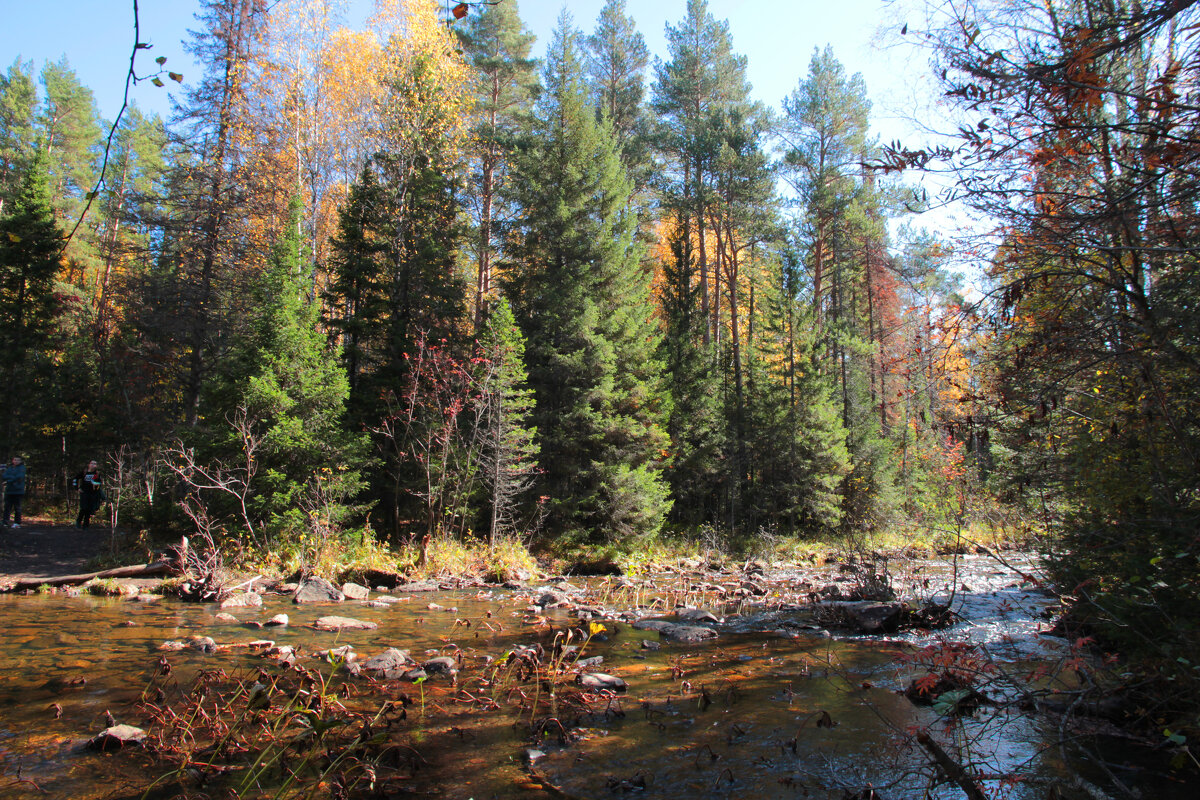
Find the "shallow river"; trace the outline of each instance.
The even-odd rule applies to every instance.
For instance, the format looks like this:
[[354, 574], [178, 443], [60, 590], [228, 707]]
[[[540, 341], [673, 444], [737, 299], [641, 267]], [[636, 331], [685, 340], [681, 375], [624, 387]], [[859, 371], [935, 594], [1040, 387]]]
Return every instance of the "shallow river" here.
[[[63, 595], [0, 597], [5, 632], [0, 642], [0, 798], [133, 798], [169, 768], [141, 749], [99, 754], [82, 748], [83, 741], [104, 728], [106, 710], [122, 723], [146, 726], [143, 692], [164, 685], [162, 658], [170, 662], [172, 686], [186, 687], [199, 670], [220, 668], [237, 677], [280, 668], [242, 645], [260, 637], [297, 647], [301, 664], [331, 675], [338, 667], [312, 658], [312, 652], [349, 644], [362, 659], [394, 646], [409, 650], [415, 660], [451, 654], [461, 667], [455, 682], [438, 675], [407, 689], [408, 715], [395, 734], [414, 755], [400, 793], [394, 784], [379, 796], [474, 798], [614, 797], [781, 798], [867, 797], [871, 786], [880, 798], [963, 797], [962, 788], [938, 778], [928, 753], [913, 741], [914, 730], [928, 728], [950, 757], [971, 769], [989, 796], [1019, 798], [1114, 796], [1120, 783], [1151, 797], [1196, 797], [1196, 790], [1154, 770], [1129, 744], [1110, 738], [1081, 748], [1059, 718], [1028, 716], [1013, 703], [1024, 686], [1075, 686], [1071, 673], [1052, 669], [1071, 654], [1065, 641], [1042, 634], [1051, 598], [1027, 584], [1015, 570], [974, 555], [958, 563], [926, 563], [898, 579], [903, 587], [953, 600], [963, 620], [944, 631], [869, 637], [825, 632], [802, 599], [810, 573], [771, 572], [755, 577], [766, 595], [716, 595], [716, 586], [739, 586], [739, 575], [662, 574], [641, 583], [600, 579], [572, 580], [609, 619], [654, 614], [670, 617], [676, 602], [704, 606], [720, 617], [715, 640], [675, 643], [620, 621], [586, 643], [582, 657], [604, 657], [597, 670], [625, 679], [626, 693], [580, 698], [565, 667], [549, 706], [545, 697], [555, 681], [498, 682], [496, 667], [513, 648], [539, 643], [551, 648], [555, 632], [582, 625], [574, 612], [533, 606], [546, 583], [523, 590], [475, 588], [402, 595], [392, 606], [295, 606], [286, 596], [267, 595], [262, 608], [230, 610], [238, 622], [219, 622], [215, 606]], [[926, 671], [923, 660], [953, 652], [981, 671], [990, 701], [969, 715], [942, 715], [935, 707], [914, 705], [902, 692]], [[312, 621], [328, 613], [379, 623], [376, 630], [333, 633], [313, 630]], [[162, 643], [209, 635], [222, 647], [217, 653], [160, 651]], [[280, 612], [292, 618], [285, 628], [252, 628]], [[194, 797], [211, 796], [184, 783], [178, 791]], [[367, 682], [338, 674], [334, 682]], [[1040, 666], [1051, 674], [1029, 679]], [[313, 796], [332, 796], [323, 785]]]

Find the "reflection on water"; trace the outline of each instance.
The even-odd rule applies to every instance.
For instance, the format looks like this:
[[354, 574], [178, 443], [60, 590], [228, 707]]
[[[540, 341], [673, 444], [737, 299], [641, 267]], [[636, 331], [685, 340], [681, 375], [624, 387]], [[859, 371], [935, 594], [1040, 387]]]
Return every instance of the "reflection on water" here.
[[[486, 657], [500, 658], [515, 645], [549, 641], [551, 627], [573, 624], [566, 612], [530, 610], [536, 592], [469, 590], [412, 595], [384, 609], [361, 605], [294, 606], [285, 598], [269, 596], [261, 609], [234, 609], [238, 623], [218, 623], [215, 607], [56, 595], [0, 598], [5, 628], [0, 648], [6, 667], [0, 674], [0, 796], [84, 798], [133, 797], [165, 769], [144, 752], [99, 754], [81, 750], [81, 742], [104, 727], [106, 710], [123, 723], [143, 724], [133, 704], [159, 672], [160, 644], [205, 634], [228, 648], [212, 655], [190, 650], [167, 655], [181, 685], [198, 669], [218, 667], [251, 675], [267, 662], [238, 645], [263, 637], [294, 646], [304, 655], [348, 643], [364, 658], [390, 647], [409, 649], [415, 657], [461, 652], [464, 666], [456, 686], [435, 678], [425, 684], [425, 724], [410, 716], [407, 732], [425, 760], [406, 788], [414, 796], [536, 798], [551, 796], [529, 779], [522, 755], [534, 746], [534, 774], [568, 797], [667, 797], [842, 798], [874, 785], [883, 797], [961, 797], [958, 787], [933, 781], [928, 756], [910, 740], [914, 727], [930, 727], [948, 752], [991, 778], [984, 786], [1014, 798], [1045, 798], [1051, 782], [1066, 775], [1058, 729], [1008, 710], [985, 706], [971, 716], [947, 723], [931, 706], [916, 707], [901, 692], [920, 670], [908, 656], [938, 640], [985, 645], [1001, 671], [1058, 657], [1064, 643], [1039, 634], [1039, 614], [1051, 601], [990, 560], [968, 559], [958, 565], [924, 565], [920, 573], [900, 577], [929, 591], [952, 587], [964, 621], [948, 631], [888, 637], [827, 637], [797, 626], [812, 621], [804, 610], [782, 601], [802, 577], [783, 573], [766, 576], [771, 589], [764, 603], [715, 608], [719, 615], [742, 611], [719, 626], [721, 637], [701, 644], [658, 643], [656, 634], [623, 626], [607, 640], [591, 640], [584, 655], [604, 657], [603, 670], [627, 680], [630, 690], [617, 701], [562, 709], [562, 721], [579, 739], [564, 748], [553, 734], [534, 742], [530, 734], [533, 712], [506, 697], [503, 711], [482, 712], [455, 693], [483, 694]], [[319, 616], [333, 613], [379, 623], [377, 630], [322, 634], [308, 627]], [[263, 622], [279, 612], [290, 614], [290, 627], [258, 629], [245, 623]], [[1193, 796], [1193, 791], [1164, 784], [1154, 796]], [[772, 633], [788, 621], [797, 621], [790, 639]], [[598, 580], [600, 602], [616, 596]], [[653, 592], [638, 590], [637, 599], [648, 606]]]

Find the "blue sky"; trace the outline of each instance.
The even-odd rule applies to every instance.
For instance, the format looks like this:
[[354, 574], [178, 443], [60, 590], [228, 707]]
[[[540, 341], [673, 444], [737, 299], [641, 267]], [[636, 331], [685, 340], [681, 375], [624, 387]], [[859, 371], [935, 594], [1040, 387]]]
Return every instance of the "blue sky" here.
[[[863, 72], [874, 105], [873, 124], [885, 140], [909, 135], [910, 128], [901, 118], [920, 101], [927, 76], [927, 55], [905, 45], [911, 36], [886, 50], [871, 43], [881, 35], [894, 34], [908, 19], [897, 0], [710, 0], [710, 9], [716, 18], [729, 20], [735, 50], [749, 58], [748, 70], [755, 97], [775, 108], [805, 74], [814, 48], [830, 44], [850, 72]], [[18, 57], [34, 61], [36, 69], [65, 55], [85, 85], [94, 90], [102, 114], [110, 119], [119, 108], [133, 40], [133, 0], [0, 0], [0, 68], [6, 68]], [[154, 47], [138, 54], [138, 72], [145, 75], [156, 69], [153, 58], [165, 55], [167, 68], [184, 74], [185, 81], [200, 74], [180, 44], [194, 27], [195, 0], [139, 0], [141, 39]], [[685, 14], [686, 0], [628, 0], [628, 7], [654, 55], [665, 56], [664, 25], [677, 23]], [[518, 0], [522, 18], [538, 38], [537, 53], [544, 49], [563, 4], [562, 0]], [[158, 89], [145, 80], [132, 90], [132, 97], [143, 110], [169, 114], [168, 89]], [[605, 0], [569, 0], [566, 4], [579, 28], [589, 32]], [[352, 0], [348, 21], [352, 24], [364, 17], [370, 0]]]

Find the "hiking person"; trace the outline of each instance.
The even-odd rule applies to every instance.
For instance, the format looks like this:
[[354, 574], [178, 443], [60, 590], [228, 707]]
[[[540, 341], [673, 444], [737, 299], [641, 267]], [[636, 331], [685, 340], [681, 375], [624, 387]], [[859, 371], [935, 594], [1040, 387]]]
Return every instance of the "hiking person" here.
[[11, 529], [20, 528], [22, 522], [21, 507], [25, 493], [26, 475], [26, 469], [23, 458], [19, 456], [13, 456], [10, 464], [4, 469], [3, 480], [5, 485], [3, 511], [3, 527], [9, 527], [10, 511], [13, 519]]
[[80, 491], [79, 510], [75, 523], [77, 528], [88, 529], [91, 516], [97, 511], [105, 500], [98, 464], [95, 460], [89, 462], [86, 470], [76, 476], [74, 482]]

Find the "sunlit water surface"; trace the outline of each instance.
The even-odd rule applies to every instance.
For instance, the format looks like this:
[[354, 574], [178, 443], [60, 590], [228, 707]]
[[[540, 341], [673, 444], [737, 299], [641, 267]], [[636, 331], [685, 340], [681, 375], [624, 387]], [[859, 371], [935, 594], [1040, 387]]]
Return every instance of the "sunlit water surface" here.
[[[947, 600], [951, 588], [964, 621], [949, 630], [878, 637], [838, 636], [814, 629], [810, 610], [788, 602], [807, 574], [767, 573], [768, 596], [707, 606], [723, 618], [717, 639], [697, 644], [660, 642], [657, 634], [620, 624], [615, 636], [589, 641], [584, 656], [604, 656], [602, 670], [628, 681], [628, 693], [573, 715], [578, 741], [561, 747], [554, 736], [531, 740], [532, 713], [510, 704], [489, 712], [453, 701], [456, 690], [480, 686], [486, 657], [501, 658], [515, 646], [547, 641], [548, 631], [579, 624], [567, 611], [531, 609], [538, 590], [473, 589], [412, 594], [386, 609], [361, 605], [295, 606], [286, 597], [269, 595], [261, 609], [232, 609], [238, 623], [217, 622], [215, 606], [61, 595], [0, 597], [5, 630], [0, 640], [0, 796], [19, 798], [133, 798], [166, 769], [145, 752], [96, 753], [82, 749], [83, 741], [105, 727], [106, 709], [121, 722], [141, 724], [135, 704], [144, 687], [159, 679], [162, 642], [202, 635], [228, 646], [263, 638], [296, 646], [310, 666], [313, 651], [350, 643], [361, 658], [398, 646], [420, 658], [461, 652], [464, 666], [456, 686], [436, 676], [427, 683], [424, 723], [411, 714], [408, 726], [422, 726], [424, 769], [413, 774], [403, 796], [502, 798], [582, 797], [841, 798], [875, 786], [883, 798], [964, 796], [954, 784], [933, 782], [928, 755], [912, 743], [911, 731], [928, 725], [948, 751], [986, 776], [985, 789], [1008, 798], [1044, 798], [1056, 782], [1065, 797], [1082, 797], [1078, 775], [1095, 787], [1109, 780], [1092, 754], [1062, 743], [1058, 722], [985, 706], [971, 716], [948, 720], [909, 701], [901, 692], [921, 670], [911, 654], [931, 644], [951, 640], [983, 646], [999, 673], [1024, 674], [1040, 663], [1053, 663], [1067, 652], [1066, 642], [1042, 634], [1051, 598], [1024, 582], [1018, 573], [982, 557], [921, 565], [916, 573], [897, 576], [900, 583]], [[634, 591], [615, 592], [609, 579], [591, 579], [589, 586], [612, 616], [632, 603], [670, 605], [696, 579], [670, 574]], [[167, 654], [177, 680], [184, 684], [196, 670], [217, 667], [250, 675], [269, 662], [241, 647], [212, 654], [190, 651]], [[1195, 789], [1108, 759], [1108, 770], [1154, 797], [1195, 797]], [[318, 615], [337, 614], [379, 623], [377, 630], [325, 634], [309, 627]], [[264, 621], [279, 612], [291, 615], [287, 628], [253, 629], [246, 622]], [[535, 748], [532, 775], [526, 761]]]

